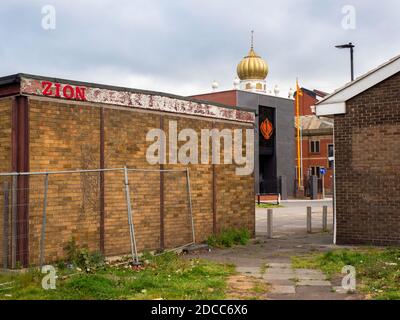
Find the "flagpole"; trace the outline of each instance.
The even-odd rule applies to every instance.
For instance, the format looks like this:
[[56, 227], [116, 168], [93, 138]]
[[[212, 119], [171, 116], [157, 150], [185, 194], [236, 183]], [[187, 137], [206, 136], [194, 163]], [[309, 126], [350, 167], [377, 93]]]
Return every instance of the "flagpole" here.
[[297, 134], [297, 163], [298, 171], [297, 169], [298, 186], [298, 190], [302, 189], [301, 188], [301, 168], [300, 149], [300, 109], [299, 102], [300, 92], [298, 83], [298, 79], [296, 79], [296, 114]]
[[302, 119], [300, 115], [299, 116], [300, 134], [300, 172], [301, 180], [302, 180], [304, 176], [303, 173], [303, 147], [302, 143], [303, 139]]

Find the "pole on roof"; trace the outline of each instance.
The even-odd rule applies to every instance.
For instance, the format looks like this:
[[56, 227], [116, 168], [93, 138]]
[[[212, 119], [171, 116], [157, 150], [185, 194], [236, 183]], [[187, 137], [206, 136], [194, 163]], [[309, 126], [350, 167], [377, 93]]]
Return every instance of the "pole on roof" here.
[[355, 45], [351, 42], [350, 43], [342, 45], [339, 45], [335, 46], [336, 48], [341, 49], [350, 49], [350, 54], [351, 72], [351, 81], [354, 81], [354, 49]]

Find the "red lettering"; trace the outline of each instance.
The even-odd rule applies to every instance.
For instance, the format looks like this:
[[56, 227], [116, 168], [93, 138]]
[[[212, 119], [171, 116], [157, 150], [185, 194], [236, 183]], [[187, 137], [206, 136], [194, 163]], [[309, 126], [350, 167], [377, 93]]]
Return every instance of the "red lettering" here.
[[[62, 87], [62, 85], [58, 83], [54, 83], [47, 81], [43, 81], [42, 84], [42, 94], [46, 96], [62, 97], [63, 97], [67, 99], [74, 99], [84, 101], [86, 101], [86, 88], [84, 87], [75, 87], [75, 89], [70, 85], [66, 85]], [[53, 93], [52, 88], [54, 84], [55, 89]], [[62, 90], [62, 94], [61, 96], [61, 92]]]
[[63, 89], [63, 96], [67, 99], [72, 99], [74, 96], [74, 89], [69, 85], [65, 85]]
[[42, 94], [48, 96], [49, 96], [53, 94], [52, 89], [51, 91], [52, 83], [53, 82], [43, 81], [42, 84], [42, 89], [43, 87]]
[[59, 83], [55, 83], [56, 92], [55, 93], [55, 97], [60, 97], [60, 91], [61, 85]]
[[86, 92], [86, 88], [82, 87], [76, 87], [75, 89], [76, 93], [75, 98], [78, 100], [86, 101], [86, 95], [85, 97]]

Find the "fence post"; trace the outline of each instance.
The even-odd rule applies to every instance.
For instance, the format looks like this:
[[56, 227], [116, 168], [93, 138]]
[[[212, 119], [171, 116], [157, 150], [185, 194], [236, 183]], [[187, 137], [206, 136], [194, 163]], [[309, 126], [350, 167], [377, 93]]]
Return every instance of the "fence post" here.
[[270, 239], [273, 237], [273, 211], [272, 209], [268, 209], [267, 212], [267, 238]]
[[16, 264], [16, 251], [17, 235], [16, 237], [17, 229], [17, 179], [18, 179], [17, 175], [14, 175], [12, 179], [12, 219], [11, 224], [12, 222], [12, 230], [11, 251], [11, 268], [15, 270]]
[[322, 223], [323, 227], [323, 231], [326, 232], [327, 230], [327, 222], [328, 208], [327, 206], [323, 206], [323, 221]]
[[186, 171], [187, 188], [187, 192], [189, 205], [189, 214], [191, 219], [192, 235], [192, 239], [194, 245], [196, 241], [195, 236], [194, 217], [193, 218], [192, 201], [190, 184], [190, 179], [189, 168], [187, 168]]
[[307, 233], [312, 233], [312, 209], [309, 205], [309, 207], [307, 207]]
[[5, 181], [3, 186], [4, 198], [4, 207], [3, 214], [4, 212], [3, 227], [3, 268], [6, 269], [8, 268], [8, 264], [9, 232], [9, 185], [7, 181]]
[[40, 246], [40, 268], [42, 269], [44, 262], [44, 256], [45, 246], [44, 248], [45, 242], [45, 237], [47, 216], [46, 215], [47, 203], [48, 183], [49, 175], [47, 174], [45, 175], [44, 184], [44, 195], [43, 204], [42, 223], [41, 237]]
[[128, 221], [130, 233], [131, 251], [133, 261], [138, 264], [139, 262], [138, 258], [136, 242], [134, 229], [132, 216], [132, 212], [130, 194], [129, 186], [128, 171], [126, 165], [124, 168], [124, 178], [125, 190], [127, 209], [128, 217]]

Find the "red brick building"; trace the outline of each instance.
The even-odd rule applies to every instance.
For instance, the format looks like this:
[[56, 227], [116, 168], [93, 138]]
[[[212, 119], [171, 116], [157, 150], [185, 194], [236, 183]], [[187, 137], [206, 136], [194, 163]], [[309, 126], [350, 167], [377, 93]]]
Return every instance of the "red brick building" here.
[[335, 219], [335, 242], [339, 244], [361, 244], [394, 245], [400, 244], [400, 112], [400, 55], [343, 87], [317, 104], [317, 116], [334, 116], [335, 166], [335, 206], [336, 210]]
[[[315, 116], [315, 104], [327, 94], [317, 90], [312, 91], [302, 87], [302, 94], [299, 99], [300, 119], [301, 128], [300, 133], [301, 146], [300, 155], [302, 165], [301, 169], [303, 179], [302, 183], [307, 195], [309, 190], [308, 185], [310, 176], [314, 175], [318, 177], [319, 181], [319, 191], [322, 192], [322, 181], [324, 181], [324, 188], [326, 193], [330, 193], [332, 188], [333, 168], [333, 121], [329, 118]], [[327, 172], [323, 179], [319, 169], [325, 168]], [[298, 157], [296, 152], [296, 173], [299, 168], [297, 167]], [[295, 100], [294, 107], [296, 110], [296, 105], [297, 101]], [[297, 99], [297, 93], [294, 98]], [[297, 134], [295, 138], [297, 139]]]

